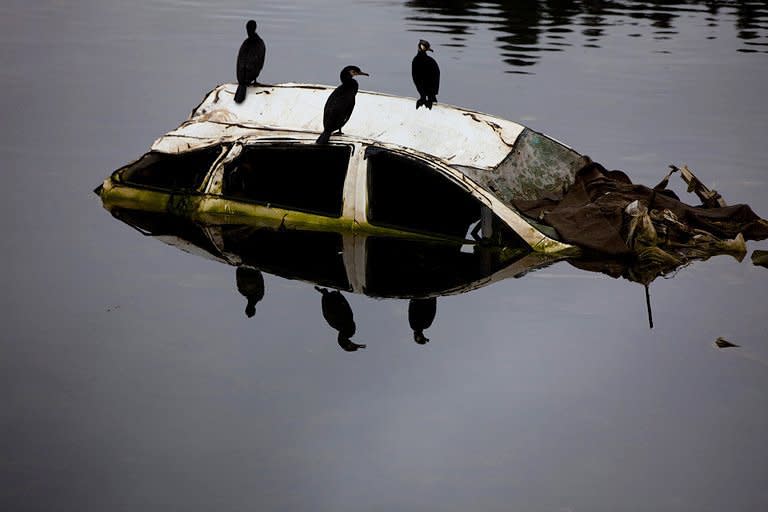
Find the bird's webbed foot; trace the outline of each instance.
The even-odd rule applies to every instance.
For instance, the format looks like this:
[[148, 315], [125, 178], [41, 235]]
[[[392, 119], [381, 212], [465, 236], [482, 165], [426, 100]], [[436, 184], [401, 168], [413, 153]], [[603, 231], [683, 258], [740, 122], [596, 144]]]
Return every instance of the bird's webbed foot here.
[[341, 335], [338, 338], [338, 343], [340, 347], [344, 350], [348, 352], [353, 352], [359, 349], [364, 349], [368, 346], [365, 344], [358, 344], [347, 338]]

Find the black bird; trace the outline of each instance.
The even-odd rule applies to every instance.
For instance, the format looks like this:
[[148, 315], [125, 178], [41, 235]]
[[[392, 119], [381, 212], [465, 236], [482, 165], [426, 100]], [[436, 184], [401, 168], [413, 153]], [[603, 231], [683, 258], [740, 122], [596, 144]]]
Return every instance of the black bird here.
[[433, 51], [428, 41], [424, 40], [419, 40], [417, 55], [412, 59], [412, 77], [415, 85], [420, 96], [416, 103], [416, 108], [425, 105], [428, 109], [432, 108], [433, 103], [437, 103], [436, 95], [439, 93], [440, 71], [438, 64], [431, 56], [427, 55], [426, 51]]
[[266, 48], [264, 42], [256, 32], [257, 23], [253, 20], [249, 20], [246, 25], [246, 28], [248, 36], [242, 44], [238, 53], [236, 71], [238, 83], [238, 87], [234, 99], [235, 103], [243, 103], [248, 85], [254, 84], [258, 84], [257, 79], [264, 65]]
[[358, 344], [349, 339], [356, 333], [356, 326], [353, 317], [353, 313], [349, 304], [343, 295], [337, 290], [331, 291], [315, 286], [315, 289], [322, 294], [322, 314], [330, 326], [338, 331], [338, 344], [346, 351], [355, 351], [361, 348], [366, 348], [365, 344]]
[[265, 291], [263, 275], [259, 270], [249, 266], [238, 266], [236, 270], [236, 286], [238, 290], [247, 300], [247, 305], [245, 311], [246, 316], [250, 318], [254, 316], [255, 312], [255, 307], [258, 302], [263, 299]]
[[414, 332], [414, 341], [423, 345], [430, 340], [424, 335], [423, 330], [431, 326], [436, 314], [436, 297], [429, 297], [431, 298], [413, 299], [409, 300], [408, 315], [409, 323]]
[[369, 76], [368, 74], [362, 71], [356, 66], [346, 66], [340, 73], [341, 84], [333, 91], [325, 103], [323, 119], [324, 130], [317, 140], [318, 145], [327, 143], [332, 133], [341, 133], [341, 128], [346, 124], [350, 117], [355, 105], [355, 97], [358, 90], [358, 83], [353, 77], [358, 75]]

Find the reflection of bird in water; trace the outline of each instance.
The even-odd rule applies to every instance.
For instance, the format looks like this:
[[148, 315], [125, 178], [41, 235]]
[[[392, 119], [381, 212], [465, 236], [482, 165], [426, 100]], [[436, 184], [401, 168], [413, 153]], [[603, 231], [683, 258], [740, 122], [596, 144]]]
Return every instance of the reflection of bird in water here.
[[340, 73], [341, 84], [333, 91], [327, 100], [324, 109], [323, 122], [324, 130], [317, 140], [317, 144], [322, 144], [327, 143], [330, 137], [333, 132], [341, 133], [341, 128], [346, 124], [350, 117], [355, 105], [355, 97], [358, 90], [358, 82], [352, 77], [360, 75], [367, 76], [369, 75], [362, 71], [356, 66], [346, 66]]
[[420, 96], [416, 103], [417, 110], [421, 105], [425, 105], [430, 110], [433, 104], [437, 102], [436, 96], [439, 90], [440, 74], [440, 70], [438, 64], [431, 56], [427, 55], [426, 51], [432, 51], [430, 43], [424, 40], [419, 40], [417, 55], [412, 59], [412, 77], [415, 85]]
[[257, 79], [264, 65], [266, 48], [264, 42], [256, 32], [257, 23], [253, 20], [249, 20], [246, 25], [246, 28], [248, 36], [242, 44], [239, 50], [236, 67], [236, 72], [238, 83], [238, 87], [234, 99], [235, 103], [242, 103], [245, 98], [247, 86], [251, 84], [258, 84]]
[[265, 290], [264, 285], [264, 280], [261, 271], [249, 266], [239, 266], [236, 270], [236, 285], [239, 292], [248, 299], [245, 313], [249, 318], [254, 316], [256, 304], [264, 297]]
[[424, 335], [423, 331], [431, 326], [436, 314], [436, 297], [429, 297], [431, 298], [412, 299], [409, 301], [408, 314], [409, 323], [414, 332], [414, 341], [423, 345], [430, 340]]
[[338, 344], [346, 351], [355, 351], [360, 348], [366, 348], [365, 344], [357, 344], [349, 339], [356, 333], [356, 326], [353, 317], [353, 313], [348, 302], [342, 294], [336, 290], [331, 291], [316, 286], [315, 289], [322, 294], [322, 314], [330, 326], [338, 331]]

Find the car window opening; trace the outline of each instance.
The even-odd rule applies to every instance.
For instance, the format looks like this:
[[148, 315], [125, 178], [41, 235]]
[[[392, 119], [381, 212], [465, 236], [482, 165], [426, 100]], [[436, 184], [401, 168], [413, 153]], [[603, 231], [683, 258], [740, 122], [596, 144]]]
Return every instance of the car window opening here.
[[129, 184], [166, 190], [191, 192], [198, 189], [213, 163], [223, 150], [220, 145], [180, 154], [168, 154], [156, 152], [151, 152], [143, 156], [140, 160], [124, 169], [118, 171], [119, 181]]
[[265, 145], [246, 146], [239, 157], [225, 166], [222, 192], [224, 196], [252, 201], [262, 204], [336, 217], [341, 216], [343, 204], [343, 190], [351, 149], [347, 146], [308, 146], [295, 144]]
[[518, 244], [521, 240], [510, 228], [467, 191], [428, 165], [412, 158], [381, 150], [368, 152], [368, 221], [375, 225], [389, 226], [407, 230], [451, 236], [457, 238], [478, 240], [493, 237], [495, 241]]

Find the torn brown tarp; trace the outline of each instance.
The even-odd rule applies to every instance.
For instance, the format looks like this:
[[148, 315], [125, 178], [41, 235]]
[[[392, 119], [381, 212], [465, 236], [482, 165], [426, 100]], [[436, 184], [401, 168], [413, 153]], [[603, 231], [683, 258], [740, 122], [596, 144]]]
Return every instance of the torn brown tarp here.
[[576, 175], [574, 184], [560, 197], [550, 197], [538, 200], [515, 201], [515, 207], [528, 216], [553, 227], [564, 240], [588, 251], [613, 256], [630, 256], [638, 252], [632, 240], [628, 241], [629, 227], [627, 206], [636, 201], [646, 208], [658, 234], [658, 239], [653, 243], [663, 250], [675, 253], [679, 247], [696, 245], [703, 235], [709, 240], [732, 240], [741, 233], [746, 240], [760, 240], [768, 238], [768, 223], [753, 212], [749, 206], [743, 204], [716, 208], [695, 207], [681, 202], [671, 191], [654, 189], [641, 185], [632, 184], [630, 179], [622, 171], [608, 171], [597, 162], [589, 162]]

